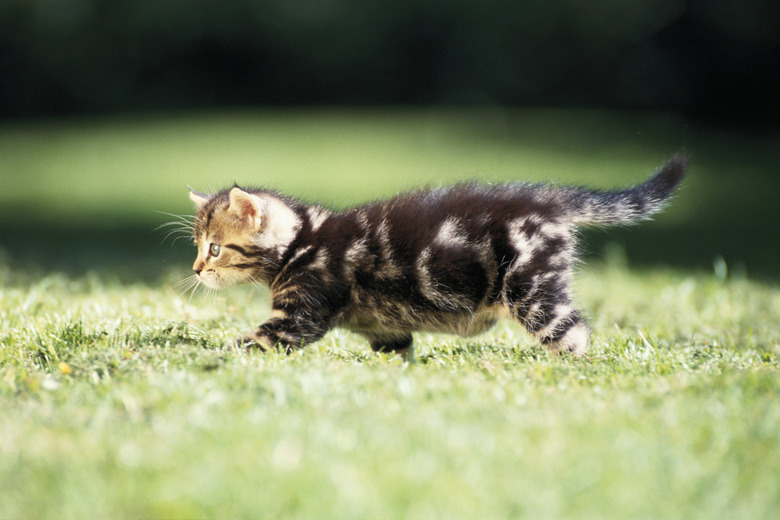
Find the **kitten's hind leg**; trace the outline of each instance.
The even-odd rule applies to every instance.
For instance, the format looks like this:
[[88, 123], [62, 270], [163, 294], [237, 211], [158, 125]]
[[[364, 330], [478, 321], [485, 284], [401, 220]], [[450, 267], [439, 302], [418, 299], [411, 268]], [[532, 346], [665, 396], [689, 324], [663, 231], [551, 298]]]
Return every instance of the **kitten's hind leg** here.
[[579, 315], [579, 313], [575, 312], [564, 319], [556, 325], [549, 335], [541, 336], [537, 335], [540, 341], [548, 347], [551, 352], [562, 354], [569, 353], [578, 357], [582, 356], [587, 352], [590, 341], [590, 330], [588, 326]]
[[576, 356], [584, 356], [589, 346], [590, 330], [571, 300], [567, 281], [569, 278], [564, 272], [556, 276], [550, 276], [540, 283], [531, 283], [521, 275], [514, 280], [508, 276], [506, 288], [506, 302], [514, 317], [519, 321], [544, 345], [553, 353], [558, 354], [570, 353]]
[[405, 360], [411, 359], [412, 355], [412, 347], [413, 339], [411, 334], [403, 335], [365, 335], [370, 343], [372, 349], [376, 352], [396, 352]]

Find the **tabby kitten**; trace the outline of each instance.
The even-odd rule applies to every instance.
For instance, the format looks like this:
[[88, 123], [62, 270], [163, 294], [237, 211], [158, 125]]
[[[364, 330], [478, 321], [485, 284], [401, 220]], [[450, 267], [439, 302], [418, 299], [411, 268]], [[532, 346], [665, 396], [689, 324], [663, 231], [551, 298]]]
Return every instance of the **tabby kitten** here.
[[632, 223], [659, 211], [681, 180], [686, 169], [686, 157], [678, 154], [643, 184], [629, 189], [607, 192], [514, 183], [489, 187], [473, 183], [415, 191], [342, 211], [333, 211], [265, 190], [234, 187], [209, 196], [191, 190], [190, 197], [198, 208], [192, 232], [199, 251], [193, 269], [198, 281], [212, 289], [248, 282], [263, 282], [270, 287], [273, 311], [269, 320], [238, 341], [263, 350], [280, 347], [288, 352], [319, 340], [330, 328], [343, 327], [364, 336], [374, 350], [406, 353], [412, 344], [412, 331], [426, 331], [473, 335], [487, 330], [501, 317], [513, 317], [554, 353], [584, 354], [588, 348], [590, 330], [572, 301], [570, 291], [575, 250], [575, 226]]

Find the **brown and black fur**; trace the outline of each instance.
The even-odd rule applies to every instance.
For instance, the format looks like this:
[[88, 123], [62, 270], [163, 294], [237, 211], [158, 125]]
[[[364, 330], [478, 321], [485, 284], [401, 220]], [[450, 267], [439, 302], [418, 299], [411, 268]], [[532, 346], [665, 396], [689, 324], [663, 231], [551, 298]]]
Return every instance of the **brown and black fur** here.
[[659, 211], [685, 175], [686, 159], [678, 154], [645, 183], [630, 189], [606, 192], [523, 184], [485, 186], [473, 183], [409, 192], [388, 200], [365, 204], [345, 211], [334, 211], [303, 203], [271, 191], [234, 187], [209, 196], [192, 191], [190, 196], [198, 208], [193, 231], [199, 254], [193, 268], [199, 281], [212, 288], [247, 282], [263, 282], [271, 288], [272, 317], [240, 341], [265, 350], [279, 346], [289, 351], [319, 340], [330, 328], [343, 327], [365, 336], [374, 350], [406, 352], [412, 344], [413, 331], [447, 332], [466, 336], [486, 331], [502, 316], [516, 319], [552, 351], [583, 355], [589, 344], [589, 329], [570, 297], [577, 225], [630, 224]]

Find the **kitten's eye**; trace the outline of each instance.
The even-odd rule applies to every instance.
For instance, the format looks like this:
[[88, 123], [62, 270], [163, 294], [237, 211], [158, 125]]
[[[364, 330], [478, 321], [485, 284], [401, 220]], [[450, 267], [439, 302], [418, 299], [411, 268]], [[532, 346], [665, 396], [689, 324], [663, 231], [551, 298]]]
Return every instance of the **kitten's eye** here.
[[211, 244], [210, 248], [210, 252], [211, 256], [215, 257], [219, 256], [220, 252], [220, 246], [217, 244]]

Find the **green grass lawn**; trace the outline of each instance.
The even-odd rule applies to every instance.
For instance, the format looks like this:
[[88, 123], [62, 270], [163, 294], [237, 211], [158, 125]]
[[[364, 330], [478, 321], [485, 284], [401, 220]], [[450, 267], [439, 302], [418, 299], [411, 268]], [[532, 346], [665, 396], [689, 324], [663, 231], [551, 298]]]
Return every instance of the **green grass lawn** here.
[[[776, 141], [722, 135], [686, 127], [674, 119], [560, 111], [472, 112], [318, 112], [182, 115], [0, 124], [0, 518], [279, 517], [352, 518], [776, 518], [780, 497], [780, 295], [774, 264], [778, 249], [768, 220], [777, 216]], [[387, 194], [418, 183], [444, 183], [463, 178], [556, 180], [605, 186], [637, 182], [683, 144], [694, 158], [690, 179], [667, 213], [640, 227], [585, 236], [589, 261], [581, 267], [575, 291], [595, 332], [588, 359], [550, 358], [520, 327], [508, 322], [475, 339], [418, 333], [415, 363], [372, 352], [358, 337], [339, 330], [294, 355], [243, 353], [228, 349], [231, 339], [270, 315], [266, 293], [256, 288], [235, 288], [211, 296], [180, 294], [174, 283], [188, 275], [194, 250], [188, 245], [160, 245], [163, 235], [151, 230], [168, 217], [153, 212], [189, 213], [186, 184], [205, 191], [238, 181], [269, 185], [337, 206]]]
[[418, 334], [416, 364], [374, 353], [356, 337], [338, 330], [308, 349], [290, 356], [246, 354], [226, 349], [230, 339], [270, 314], [264, 295], [248, 289], [233, 289], [209, 301], [183, 296], [168, 287], [56, 275], [14, 283], [16, 273], [5, 271], [0, 314], [0, 483], [0, 517], [18, 517], [365, 517], [774, 518], [780, 505], [780, 289], [741, 280], [723, 282], [710, 275], [684, 275], [667, 271], [632, 273], [620, 267], [601, 266], [581, 272], [578, 289], [596, 332], [588, 360], [551, 358], [515, 325], [504, 323], [485, 335], [467, 340], [442, 335]]

